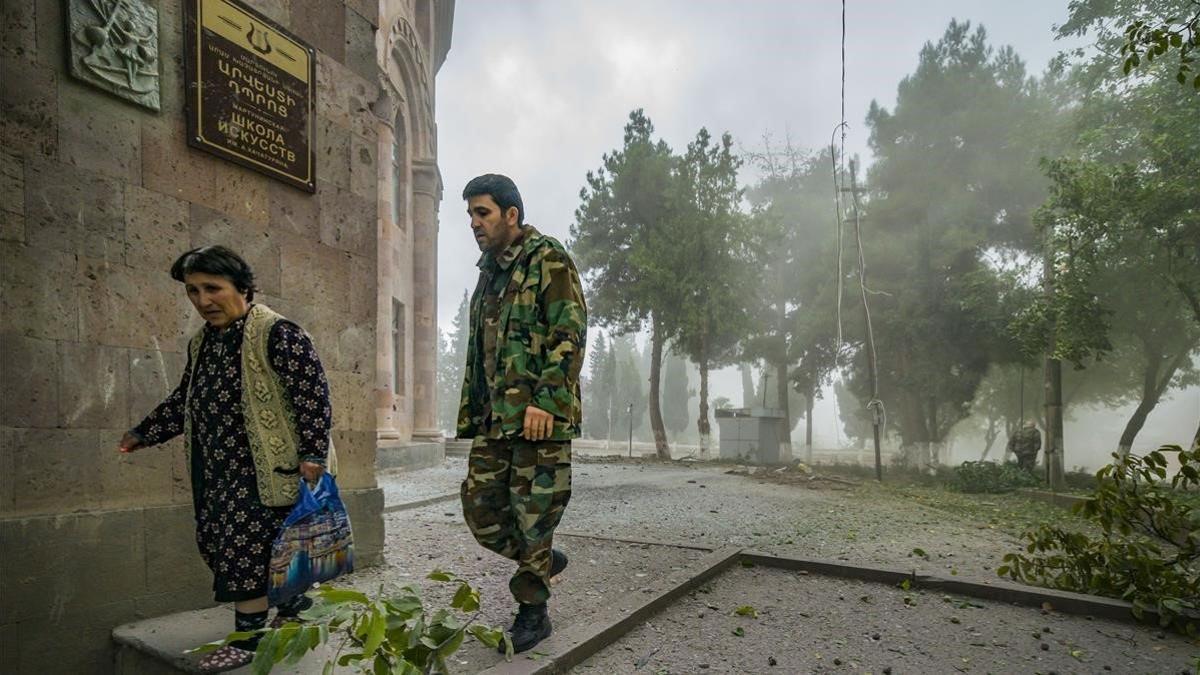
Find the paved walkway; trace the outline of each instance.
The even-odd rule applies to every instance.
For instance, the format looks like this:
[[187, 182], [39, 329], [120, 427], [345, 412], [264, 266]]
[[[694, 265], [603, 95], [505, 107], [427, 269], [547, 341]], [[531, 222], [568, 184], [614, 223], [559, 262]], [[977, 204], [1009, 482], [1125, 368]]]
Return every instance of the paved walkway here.
[[[824, 490], [769, 483], [726, 473], [730, 466], [613, 463], [579, 457], [574, 469], [574, 492], [555, 543], [571, 555], [571, 564], [555, 588], [552, 613], [557, 629], [589, 620], [626, 593], [652, 593], [666, 575], [688, 565], [709, 550], [731, 545], [798, 557], [827, 558], [992, 581], [1001, 555], [1019, 547], [1015, 536], [974, 515], [931, 508], [886, 491], [829, 484]], [[449, 569], [473, 581], [482, 591], [480, 621], [507, 626], [513, 606], [506, 587], [512, 564], [477, 546], [464, 526], [457, 498], [435, 504], [387, 513], [386, 565], [354, 574], [346, 581], [371, 593], [391, 584], [414, 583], [435, 602], [447, 602], [449, 590], [423, 578], [434, 568]], [[438, 468], [380, 475], [388, 508], [456, 491], [466, 469], [463, 458], [451, 458]], [[860, 639], [861, 627], [822, 623], [788, 628], [821, 632], [800, 651], [788, 652], [787, 663], [799, 672], [833, 670], [832, 652], [813, 645]], [[1153, 629], [1121, 625], [1121, 635], [1147, 646], [1152, 671], [1178, 672], [1200, 648], [1170, 634], [1158, 640]], [[1087, 663], [1070, 656], [1050, 662], [1060, 672], [1089, 672], [1105, 665], [1132, 664], [1119, 653], [1130, 648], [1124, 637], [1087, 646]], [[935, 671], [973, 670], [1002, 672], [1000, 648], [971, 656], [972, 662], [950, 661], [946, 650], [927, 650], [946, 668]], [[467, 640], [454, 665], [459, 672], [475, 672], [498, 662], [498, 656]], [[928, 598], [904, 610], [909, 621], [933, 624], [948, 621], [938, 598]], [[655, 669], [690, 673], [705, 657], [671, 656], [689, 664], [672, 670], [666, 653], [654, 659]], [[634, 672], [636, 663], [612, 656], [615, 645], [590, 665], [622, 663], [614, 672]], [[860, 650], [848, 649], [837, 659], [859, 664], [874, 661]], [[1047, 667], [1026, 653], [1018, 670]], [[714, 670], [746, 668], [748, 663], [710, 662]], [[856, 612], [871, 617], [877, 610], [858, 599]], [[1042, 619], [1036, 611], [1002, 608], [1009, 613], [1027, 612], [1034, 623]], [[1056, 621], [1082, 625], [1083, 617], [1055, 617]], [[901, 659], [892, 662], [909, 671], [917, 661]], [[972, 627], [984, 625], [985, 615], [973, 618]], [[924, 633], [929, 640], [942, 639], [936, 630]], [[910, 555], [915, 547], [923, 550], [929, 558]], [[653, 649], [641, 637], [636, 649]], [[656, 639], [671, 642], [670, 629]], [[746, 580], [731, 576], [734, 588]], [[1079, 629], [1094, 634], [1095, 626]]]

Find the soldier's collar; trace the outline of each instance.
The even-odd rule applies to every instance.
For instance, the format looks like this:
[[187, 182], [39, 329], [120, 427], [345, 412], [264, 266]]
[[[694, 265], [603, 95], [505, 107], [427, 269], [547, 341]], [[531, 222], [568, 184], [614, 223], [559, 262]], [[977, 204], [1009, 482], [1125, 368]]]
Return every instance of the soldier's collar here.
[[526, 224], [521, 227], [519, 237], [497, 256], [492, 256], [491, 252], [485, 252], [477, 263], [477, 267], [484, 268], [491, 261], [502, 270], [507, 270], [522, 252], [526, 243], [532, 238], [538, 235], [537, 231], [530, 224]]

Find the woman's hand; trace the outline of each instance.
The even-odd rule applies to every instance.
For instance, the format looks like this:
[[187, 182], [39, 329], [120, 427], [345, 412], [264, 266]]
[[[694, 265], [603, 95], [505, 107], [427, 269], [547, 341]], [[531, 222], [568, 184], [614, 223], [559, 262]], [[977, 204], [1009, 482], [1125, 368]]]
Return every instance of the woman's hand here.
[[121, 439], [119, 443], [118, 451], [122, 453], [130, 453], [135, 451], [144, 447], [144, 445], [138, 437], [130, 432], [126, 432]]
[[312, 462], [302, 461], [299, 467], [301, 474], [305, 480], [311, 484], [315, 484], [318, 482], [325, 471], [325, 467], [320, 464]]

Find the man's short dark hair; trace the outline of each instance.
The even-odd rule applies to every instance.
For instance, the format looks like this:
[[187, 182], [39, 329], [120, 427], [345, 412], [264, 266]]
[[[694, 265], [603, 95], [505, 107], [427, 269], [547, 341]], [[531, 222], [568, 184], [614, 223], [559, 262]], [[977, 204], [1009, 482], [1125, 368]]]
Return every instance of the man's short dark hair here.
[[247, 300], [253, 300], [255, 290], [254, 275], [248, 263], [231, 249], [218, 245], [212, 245], [195, 248], [184, 253], [174, 262], [170, 270], [171, 278], [183, 282], [187, 274], [200, 273], [224, 277], [230, 281], [238, 291], [246, 295]]
[[484, 174], [469, 181], [463, 191], [462, 197], [465, 201], [470, 198], [487, 195], [491, 197], [504, 213], [511, 207], [516, 207], [518, 211], [517, 224], [523, 225], [524, 210], [521, 196], [514, 182], [506, 176], [498, 174]]

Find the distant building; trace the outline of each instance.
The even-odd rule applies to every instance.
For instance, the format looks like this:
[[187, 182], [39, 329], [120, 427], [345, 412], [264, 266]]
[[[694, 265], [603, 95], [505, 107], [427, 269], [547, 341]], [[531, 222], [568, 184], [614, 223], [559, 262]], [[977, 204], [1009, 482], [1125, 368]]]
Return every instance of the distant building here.
[[[331, 381], [342, 493], [353, 519], [359, 565], [377, 564], [383, 556], [382, 494], [375, 481], [376, 465], [440, 457], [435, 375], [438, 205], [442, 188], [437, 163], [434, 78], [450, 50], [454, 0], [250, 0], [247, 4], [315, 49], [315, 179], [310, 192], [191, 146], [185, 116], [185, 9], [193, 0], [131, 0], [119, 10], [141, 12], [116, 48], [92, 14], [110, 4], [70, 0], [7, 3], [0, 73], [0, 370], [4, 384], [0, 426], [0, 654], [4, 673], [107, 673], [113, 670], [110, 630], [132, 620], [211, 604], [210, 576], [194, 545], [190, 488], [181, 441], [123, 457], [116, 452], [118, 438], [179, 383], [186, 342], [201, 324], [168, 269], [175, 257], [192, 246], [220, 242], [244, 254], [257, 273], [263, 301], [311, 331]], [[285, 51], [259, 32], [247, 39], [262, 53]]]

